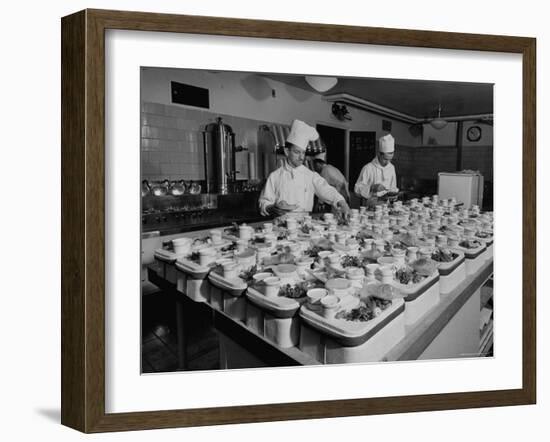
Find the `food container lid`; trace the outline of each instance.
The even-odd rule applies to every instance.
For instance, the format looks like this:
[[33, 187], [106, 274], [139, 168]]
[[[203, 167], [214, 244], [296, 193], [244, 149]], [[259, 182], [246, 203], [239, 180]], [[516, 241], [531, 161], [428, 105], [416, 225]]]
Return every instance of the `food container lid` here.
[[204, 248], [199, 249], [199, 254], [202, 255], [212, 255], [216, 254], [216, 250], [212, 248], [208, 247]]
[[332, 308], [337, 307], [340, 301], [340, 300], [337, 296], [333, 295], [326, 295], [320, 301], [324, 308]]
[[297, 268], [296, 265], [292, 264], [278, 264], [272, 269], [274, 270], [276, 274], [289, 274], [295, 272]]
[[314, 302], [328, 295], [328, 291], [327, 289], [319, 288], [314, 288], [307, 291], [307, 297], [310, 302]]
[[265, 280], [265, 279], [273, 276], [273, 274], [269, 272], [260, 272], [253, 275], [253, 280], [257, 282]]
[[279, 278], [275, 276], [271, 276], [263, 279], [263, 282], [267, 285], [272, 286], [279, 285], [280, 283], [280, 278]]
[[334, 278], [329, 280], [325, 283], [325, 287], [330, 290], [345, 290], [350, 288], [352, 283], [348, 280], [343, 278]]

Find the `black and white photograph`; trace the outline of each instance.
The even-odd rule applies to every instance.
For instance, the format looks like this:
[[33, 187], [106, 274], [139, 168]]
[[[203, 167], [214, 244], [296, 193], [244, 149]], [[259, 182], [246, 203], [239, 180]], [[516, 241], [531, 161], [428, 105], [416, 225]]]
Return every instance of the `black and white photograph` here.
[[338, 77], [312, 75], [142, 67], [140, 72], [141, 214], [141, 373], [220, 370], [336, 364], [387, 363], [403, 361], [493, 357], [493, 147], [493, 84], [409, 79]]

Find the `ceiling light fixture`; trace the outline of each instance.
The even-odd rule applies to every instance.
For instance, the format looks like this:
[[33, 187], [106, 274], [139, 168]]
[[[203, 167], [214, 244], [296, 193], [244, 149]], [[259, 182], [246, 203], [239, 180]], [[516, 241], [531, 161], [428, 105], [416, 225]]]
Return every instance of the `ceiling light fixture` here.
[[430, 121], [431, 126], [436, 129], [439, 130], [443, 128], [447, 125], [447, 121], [441, 118], [441, 104], [439, 104], [438, 113], [438, 117]]
[[314, 89], [318, 92], [322, 93], [327, 91], [332, 88], [337, 84], [338, 80], [336, 77], [331, 77], [309, 76], [305, 76], [306, 82]]

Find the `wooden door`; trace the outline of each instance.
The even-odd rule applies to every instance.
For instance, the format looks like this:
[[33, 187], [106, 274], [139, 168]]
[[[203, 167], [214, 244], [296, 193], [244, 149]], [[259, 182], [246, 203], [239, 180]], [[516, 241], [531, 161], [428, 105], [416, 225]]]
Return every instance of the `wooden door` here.
[[352, 131], [350, 134], [350, 151], [349, 162], [350, 166], [349, 175], [349, 182], [350, 190], [352, 193], [356, 182], [363, 167], [374, 158], [375, 154], [376, 138], [376, 131]]

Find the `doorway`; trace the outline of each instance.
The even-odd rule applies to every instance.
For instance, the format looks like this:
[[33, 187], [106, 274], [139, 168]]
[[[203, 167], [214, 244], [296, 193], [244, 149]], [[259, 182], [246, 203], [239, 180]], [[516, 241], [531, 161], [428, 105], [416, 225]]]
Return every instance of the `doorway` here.
[[375, 154], [376, 138], [376, 131], [352, 131], [350, 134], [350, 155], [349, 162], [350, 166], [349, 175], [349, 182], [350, 190], [353, 194], [353, 189], [363, 167], [374, 158]]
[[345, 177], [346, 175], [346, 130], [344, 129], [318, 124], [317, 123], [316, 128], [320, 137], [326, 145], [326, 162], [339, 169]]

